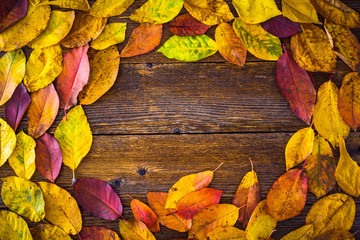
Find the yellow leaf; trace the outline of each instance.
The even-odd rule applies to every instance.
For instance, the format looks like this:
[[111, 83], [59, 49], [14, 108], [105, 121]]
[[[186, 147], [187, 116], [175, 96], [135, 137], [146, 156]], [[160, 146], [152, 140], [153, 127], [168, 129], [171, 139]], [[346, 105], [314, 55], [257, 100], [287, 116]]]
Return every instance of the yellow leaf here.
[[2, 166], [10, 156], [12, 153], [16, 145], [16, 136], [13, 130], [4, 120], [0, 118], [0, 166]]
[[61, 11], [52, 11], [50, 17], [48, 25], [42, 34], [29, 43], [28, 46], [34, 49], [37, 48], [43, 48], [51, 46], [57, 44], [66, 37], [67, 34], [69, 33], [74, 21], [75, 17], [75, 11], [69, 11], [65, 12]]
[[80, 104], [85, 105], [91, 104], [97, 100], [109, 90], [113, 85], [117, 77], [120, 63], [120, 58], [116, 58], [119, 54], [117, 47], [113, 45], [107, 49], [96, 52], [97, 53], [89, 52], [90, 75], [88, 82], [78, 96]]
[[[26, 16], [8, 28], [4, 31], [0, 33], [0, 50], [9, 52], [23, 47], [40, 35], [44, 31], [47, 26], [50, 16], [51, 10], [50, 6], [38, 6], [37, 4], [33, 5], [29, 0], [28, 9]], [[41, 3], [45, 0], [40, 0]]]
[[84, 46], [92, 39], [96, 39], [100, 34], [103, 30], [107, 22], [107, 18], [103, 18], [95, 17], [90, 15], [86, 12], [77, 12], [75, 15], [75, 19], [72, 27], [70, 31], [66, 37], [60, 42], [62, 46], [69, 48], [75, 48], [79, 47]]
[[268, 239], [271, 233], [275, 228], [277, 223], [277, 221], [270, 216], [266, 209], [266, 200], [262, 200], [255, 209], [250, 219], [245, 231], [246, 233], [246, 239], [249, 240]]
[[61, 228], [65, 233], [74, 235], [80, 232], [82, 228], [82, 219], [80, 210], [76, 201], [67, 191], [61, 188], [54, 184], [45, 182], [39, 182], [38, 184], [42, 190], [45, 202], [45, 211], [46, 213], [45, 218], [55, 225]]
[[305, 128], [298, 131], [292, 136], [286, 146], [285, 150], [286, 170], [290, 170], [289, 169], [294, 167], [305, 160], [311, 153], [313, 148], [314, 142], [315, 134], [312, 128], [310, 126], [309, 128]]
[[281, 240], [311, 240], [314, 238], [312, 238], [314, 231], [314, 227], [312, 224], [308, 224], [308, 225], [303, 226], [289, 233], [280, 239]]
[[218, 227], [216, 228], [208, 234], [207, 239], [210, 240], [246, 240], [245, 235], [245, 231], [239, 229], [234, 227]]
[[314, 238], [330, 230], [350, 230], [353, 224], [355, 216], [355, 203], [353, 199], [349, 196], [345, 194], [339, 193], [327, 196], [321, 199], [314, 204], [307, 215], [305, 223], [308, 224], [313, 224], [314, 228], [314, 233], [313, 238]]
[[135, 11], [130, 17], [131, 20], [137, 22], [142, 23], [146, 22], [156, 24], [162, 24], [170, 21], [177, 16], [180, 12], [183, 6], [183, 0], [148, 0], [145, 4]]
[[49, 224], [40, 224], [30, 229], [33, 236], [36, 240], [71, 240], [72, 238], [63, 231], [63, 230], [56, 226], [53, 226]]
[[90, 11], [90, 6], [88, 2], [88, 0], [54, 0], [50, 1], [45, 1], [40, 4], [41, 5], [53, 5], [57, 6], [61, 8], [68, 8], [76, 10], [86, 11]]
[[24, 54], [22, 50], [16, 50], [5, 54], [5, 55], [0, 58], [0, 106], [7, 102], [10, 99], [16, 88], [21, 82], [23, 80], [25, 73], [25, 66], [26, 59]]
[[359, 14], [355, 11], [339, 0], [310, 0], [310, 1], [315, 8], [317, 12], [323, 16], [326, 19], [338, 25], [342, 26], [346, 28], [351, 28], [360, 27], [360, 21]]
[[236, 224], [239, 214], [239, 208], [233, 205], [229, 204], [214, 204], [216, 205], [211, 205], [201, 210], [193, 217], [192, 222], [192, 226], [189, 232], [189, 236], [193, 238], [193, 234], [198, 240], [205, 240], [207, 236], [211, 231], [217, 227], [230, 227]]
[[45, 211], [44, 207], [45, 203], [43, 197], [41, 189], [34, 183], [23, 178], [13, 176], [4, 178], [1, 180], [4, 182], [2, 186], [1, 195], [3, 201], [6, 206], [16, 213], [20, 215], [28, 218], [34, 222], [38, 222], [42, 220], [45, 215]]
[[113, 45], [119, 44], [125, 40], [125, 36], [127, 25], [126, 23], [110, 23], [108, 24], [107, 24], [102, 32], [96, 39], [91, 42], [90, 46], [94, 49], [99, 50], [103, 50]]
[[335, 171], [335, 176], [337, 181], [339, 185], [346, 193], [355, 197], [358, 197], [360, 194], [360, 168], [358, 164], [351, 158], [346, 149], [345, 142], [343, 138], [339, 136], [339, 142], [340, 156], [338, 164]]
[[65, 116], [58, 126], [55, 131], [55, 137], [58, 142], [60, 146], [61, 151], [63, 155], [63, 163], [67, 166], [74, 170], [77, 168], [81, 161], [87, 154], [90, 150], [92, 144], [93, 138], [91, 130], [84, 111], [80, 104], [71, 109], [67, 115], [67, 120]]
[[334, 147], [338, 146], [339, 141], [337, 137], [341, 136], [346, 139], [350, 131], [350, 127], [346, 125], [346, 124], [341, 117], [338, 108], [338, 93], [339, 91], [336, 85], [330, 80], [319, 87], [317, 101], [314, 109], [313, 118], [314, 125], [319, 134], [328, 140], [332, 145]]
[[62, 60], [63, 60], [62, 51], [60, 45], [56, 45], [45, 48], [37, 48], [32, 52], [26, 65], [26, 71], [24, 79], [24, 83], [28, 91], [31, 92], [37, 91], [45, 87], [51, 83], [59, 76], [63, 69], [63, 65]]
[[15, 172], [17, 176], [24, 178], [28, 180], [31, 178], [34, 173], [36, 168], [35, 161], [35, 148], [36, 144], [33, 138], [21, 131], [17, 134], [16, 139], [16, 145], [14, 150], [9, 158], [9, 163]]
[[299, 33], [291, 37], [291, 49], [295, 60], [299, 65], [302, 68], [308, 71], [313, 72], [321, 71], [322, 72], [335, 72], [336, 64], [336, 56], [332, 49], [332, 47], [324, 31], [318, 27], [312, 24], [301, 24], [303, 31], [302, 33]]
[[279, 38], [275, 36], [271, 35], [271, 34], [264, 30], [260, 24], [247, 24], [243, 22], [238, 18], [233, 22], [233, 27], [236, 33], [242, 41], [246, 47], [248, 51], [256, 57], [264, 60], [275, 61], [281, 56], [282, 52], [281, 43]]
[[111, 17], [115, 16], [120, 15], [135, 1], [133, 0], [120, 0], [122, 1], [116, 0], [97, 0], [91, 7], [90, 15], [98, 17]]
[[315, 24], [319, 23], [318, 17], [315, 9], [309, 0], [282, 0], [282, 6], [283, 16], [284, 16], [290, 19], [295, 22], [304, 23], [315, 23]]
[[274, 17], [282, 14], [280, 10], [278, 9], [276, 4], [274, 0], [251, 0], [253, 1], [247, 0], [233, 0], [232, 2], [234, 6], [242, 21], [249, 24], [258, 24], [266, 21]]
[[[326, 232], [320, 236], [319, 236], [314, 240], [355, 240], [354, 234], [351, 234], [350, 232], [343, 230], [332, 230]], [[357, 234], [356, 232], [355, 234]]]
[[33, 239], [27, 224], [26, 221], [16, 214], [12, 212], [8, 211], [1, 211], [0, 214], [0, 239], [19, 240], [31, 240]]
[[138, 220], [132, 219], [126, 221], [122, 220], [119, 221], [119, 225], [120, 233], [124, 239], [125, 240], [155, 240], [155, 238], [151, 232], [144, 223]]
[[227, 3], [223, 0], [184, 0], [184, 6], [189, 13], [195, 18], [201, 22], [207, 25], [215, 25], [219, 24], [223, 22], [228, 22], [235, 18], [231, 12]]

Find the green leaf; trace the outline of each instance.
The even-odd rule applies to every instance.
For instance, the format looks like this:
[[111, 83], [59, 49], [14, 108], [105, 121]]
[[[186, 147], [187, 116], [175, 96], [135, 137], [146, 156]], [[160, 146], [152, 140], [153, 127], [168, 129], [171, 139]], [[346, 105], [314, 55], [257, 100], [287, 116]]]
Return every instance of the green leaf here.
[[163, 53], [167, 58], [174, 59], [182, 61], [196, 61], [203, 58], [210, 56], [216, 53], [217, 49], [217, 45], [216, 42], [206, 35], [192, 36], [177, 36], [175, 35], [168, 39], [161, 48], [156, 51]]
[[8, 211], [1, 211], [0, 214], [0, 239], [22, 240], [31, 240], [33, 239], [27, 224], [25, 220], [20, 217], [16, 214], [12, 212]]

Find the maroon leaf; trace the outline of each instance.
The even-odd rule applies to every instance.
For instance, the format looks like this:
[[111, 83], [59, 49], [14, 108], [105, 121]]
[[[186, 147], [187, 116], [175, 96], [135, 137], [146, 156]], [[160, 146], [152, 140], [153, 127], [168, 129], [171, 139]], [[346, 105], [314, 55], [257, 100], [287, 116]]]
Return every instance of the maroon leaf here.
[[15, 90], [12, 96], [7, 102], [5, 106], [5, 118], [7, 123], [12, 127], [15, 132], [23, 116], [31, 101], [30, 95], [28, 93], [25, 86], [24, 86], [22, 82]]
[[28, 3], [27, 0], [1, 0], [0, 3], [0, 32], [4, 31], [5, 29], [13, 24], [25, 16], [27, 12]]
[[294, 59], [291, 52], [285, 52], [277, 61], [276, 66], [276, 76], [277, 82], [281, 92], [290, 104], [290, 108], [294, 113], [298, 117], [305, 122], [310, 125], [311, 119], [314, 109], [316, 98], [316, 91], [314, 87], [313, 83], [308, 74], [308, 73], [297, 64]]
[[302, 30], [300, 24], [292, 21], [289, 19], [283, 16], [277, 16], [273, 18], [272, 18], [265, 22], [261, 23], [261, 25], [265, 30], [273, 35], [278, 37], [280, 38], [284, 38], [289, 37], [298, 33], [302, 32]]
[[190, 36], [201, 35], [205, 33], [211, 26], [205, 24], [197, 20], [188, 13], [187, 13], [177, 17], [170, 22], [170, 31], [174, 34], [180, 36]]
[[97, 226], [94, 226], [90, 227], [83, 227], [80, 233], [81, 239], [84, 240], [111, 240], [109, 239], [115, 240], [120, 239], [117, 234], [117, 233], [111, 230], [104, 227]]
[[53, 182], [54, 182], [58, 175], [60, 171], [62, 163], [62, 154], [59, 145], [57, 141], [52, 135], [46, 133], [40, 137], [37, 142], [35, 149], [35, 161], [37, 169], [43, 177]]
[[82, 179], [77, 179], [73, 185], [75, 196], [78, 202], [84, 209], [87, 212], [94, 216], [102, 218], [108, 220], [114, 220], [122, 216], [122, 212], [123, 208], [119, 197], [109, 184], [103, 181], [95, 179], [87, 178], [80, 178]]

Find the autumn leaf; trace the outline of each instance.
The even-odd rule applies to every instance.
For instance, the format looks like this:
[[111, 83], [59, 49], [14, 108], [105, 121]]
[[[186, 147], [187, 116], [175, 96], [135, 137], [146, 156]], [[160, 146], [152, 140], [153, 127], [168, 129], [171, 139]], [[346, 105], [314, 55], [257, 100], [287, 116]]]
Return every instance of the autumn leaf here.
[[90, 76], [87, 85], [86, 84], [81, 92], [80, 92], [78, 97], [80, 104], [85, 105], [91, 104], [97, 100], [102, 96], [112, 87], [115, 82], [118, 75], [119, 68], [120, 62], [120, 58], [116, 58], [119, 54], [116, 46], [112, 46], [104, 50], [99, 51], [95, 53], [94, 51], [89, 52]]
[[245, 240], [245, 231], [234, 227], [217, 227], [208, 234], [207, 239], [210, 240]]
[[285, 53], [278, 58], [276, 65], [276, 77], [278, 86], [283, 96], [286, 98], [290, 105], [290, 108], [294, 114], [309, 125], [310, 125], [313, 112], [316, 100], [316, 91], [313, 83], [307, 71], [301, 68], [295, 61], [291, 52], [285, 50]]
[[248, 24], [258, 24], [266, 21], [274, 17], [282, 14], [280, 10], [278, 9], [274, 0], [257, 0], [249, 1], [237, 0], [233, 0], [232, 2], [236, 10], [242, 21]]
[[53, 123], [58, 113], [59, 105], [59, 98], [55, 89], [52, 83], [43, 88], [38, 91], [31, 94], [31, 98], [32, 102], [30, 103], [29, 108], [27, 113], [28, 119], [28, 134], [34, 138], [38, 138], [42, 136], [50, 127]]
[[89, 77], [90, 69], [89, 61], [87, 53], [89, 47], [88, 45], [78, 48], [73, 49], [66, 53], [64, 57], [64, 67], [61, 73], [57, 79], [57, 84], [56, 88], [59, 95], [60, 101], [60, 107], [65, 109], [65, 111], [77, 103], [77, 98], [79, 93], [88, 82]]
[[92, 41], [90, 46], [94, 49], [99, 50], [103, 50], [113, 45], [119, 44], [125, 40], [125, 36], [127, 25], [127, 23], [119, 23], [115, 22], [117, 23], [110, 23], [106, 25], [104, 29], [98, 37]]
[[16, 136], [16, 145], [12, 153], [9, 158], [9, 163], [12, 168], [18, 177], [24, 178], [28, 180], [31, 178], [35, 171], [36, 166], [35, 165], [35, 146], [36, 144], [33, 138], [21, 131]]
[[122, 220], [119, 221], [119, 227], [121, 236], [126, 240], [155, 240], [155, 238], [151, 232], [142, 221], [131, 219], [126, 221]]
[[57, 44], [66, 37], [72, 27], [75, 17], [75, 11], [69, 11], [65, 12], [61, 11], [55, 11], [55, 10], [51, 12], [50, 19], [46, 28], [41, 35], [36, 38], [27, 45], [33, 49], [40, 48], [46, 48]]
[[136, 27], [131, 34], [128, 42], [124, 48], [121, 52], [120, 57], [130, 57], [139, 55], [147, 53], [155, 49], [160, 43], [163, 31], [163, 26], [158, 24], [145, 23], [140, 24], [137, 28]]
[[179, 232], [184, 232], [188, 231], [191, 227], [191, 223], [192, 223], [191, 219], [186, 219], [176, 213], [172, 213], [171, 210], [169, 210], [165, 209], [165, 205], [168, 197], [168, 193], [158, 192], [148, 192], [147, 195], [147, 199], [150, 206], [154, 212], [155, 212], [159, 219], [160, 224], [161, 224], [167, 227], [167, 228], [175, 230]]
[[286, 146], [285, 150], [286, 170], [288, 170], [294, 167], [305, 160], [311, 153], [313, 148], [314, 142], [315, 134], [312, 128], [310, 127], [308, 128], [304, 128], [300, 130], [299, 130], [291, 137]]
[[[28, 4], [28, 9], [27, 13], [24, 17], [8, 28], [4, 31], [0, 33], [0, 50], [9, 52], [23, 47], [40, 35], [44, 31], [47, 26], [50, 16], [51, 10], [50, 6], [38, 6], [38, 4], [33, 4]], [[46, 0], [40, 0], [38, 2], [43, 2]]]
[[267, 32], [262, 28], [260, 24], [247, 24], [243, 22], [238, 18], [236, 18], [233, 24], [233, 27], [236, 33], [239, 37], [245, 46], [248, 51], [256, 57], [264, 60], [275, 61], [279, 58], [282, 53], [281, 44], [279, 38], [272, 35]]
[[199, 21], [193, 17], [188, 13], [180, 15], [179, 15], [170, 22], [170, 30], [174, 35], [183, 36], [192, 36], [201, 35], [205, 33], [211, 26], [205, 24]]
[[306, 160], [306, 164], [305, 166], [309, 182], [308, 183], [309, 190], [316, 195], [317, 199], [325, 195], [333, 188], [336, 183], [335, 174], [335, 162], [331, 148], [328, 142], [323, 137], [319, 136], [315, 136], [313, 149], [311, 154]]
[[353, 224], [354, 219], [355, 215], [355, 203], [353, 199], [349, 196], [345, 194], [339, 193], [329, 195], [317, 201], [311, 208], [306, 217], [305, 224], [313, 224], [314, 228], [314, 233], [313, 238], [319, 236], [327, 231], [332, 230], [350, 230]]
[[216, 28], [215, 35], [215, 40], [217, 44], [219, 51], [224, 58], [230, 62], [236, 65], [242, 66], [243, 67], [245, 63], [247, 50], [246, 49], [244, 45], [235, 32], [232, 26], [227, 23], [222, 23]]
[[120, 240], [120, 239], [117, 233], [109, 229], [102, 227], [98, 226], [95, 226], [91, 227], [83, 227], [80, 233], [81, 239], [84, 240], [106, 240], [110, 239], [115, 240]]
[[4, 55], [0, 58], [0, 106], [6, 103], [10, 99], [14, 92], [16, 88], [22, 81], [25, 75], [25, 66], [26, 59], [24, 54], [22, 50], [14, 50], [16, 51], [9, 52]]
[[307, 71], [314, 72], [320, 71], [323, 72], [328, 72], [330, 73], [335, 72], [336, 64], [336, 56], [333, 51], [330, 43], [326, 35], [323, 30], [316, 26], [312, 24], [303, 24], [301, 25], [303, 32], [295, 35], [291, 37], [291, 49], [295, 60], [299, 65], [302, 68]]
[[120, 15], [127, 10], [126, 9], [135, 1], [133, 0], [124, 0], [120, 1], [116, 0], [97, 0], [91, 7], [90, 15], [97, 17], [111, 17], [119, 15]]
[[123, 209], [120, 198], [117, 194], [111, 187], [108, 183], [100, 180], [88, 178], [81, 178], [76, 180], [73, 185], [73, 189], [77, 200], [80, 205], [85, 211], [94, 216], [102, 218], [108, 220], [114, 220], [122, 216]]
[[184, 0], [184, 7], [194, 18], [207, 25], [215, 25], [219, 24], [223, 22], [228, 22], [235, 18], [231, 12], [227, 3], [223, 0]]
[[311, 224], [307, 224], [309, 225], [305, 225], [289, 233], [280, 239], [281, 240], [311, 240], [314, 238], [312, 238], [314, 231], [314, 226]]
[[133, 213], [135, 219], [140, 221], [146, 224], [150, 231], [155, 232], [159, 232], [160, 228], [158, 218], [157, 216], [151, 208], [144, 203], [136, 199], [132, 199], [131, 204], [131, 209]]
[[234, 226], [239, 216], [239, 208], [233, 205], [229, 204], [215, 204], [205, 208], [201, 210], [194, 216], [192, 220], [192, 224], [191, 228], [189, 232], [189, 236], [194, 235], [197, 239], [202, 240], [206, 239], [207, 235], [214, 229], [217, 227], [229, 227]]
[[266, 201], [266, 208], [268, 212], [272, 217], [278, 221], [285, 220], [296, 216], [300, 214], [303, 209], [305, 205], [307, 193], [308, 182], [306, 174], [304, 170], [293, 169], [288, 171], [277, 179], [273, 184], [271, 188], [268, 193]]
[[25, 87], [22, 83], [20, 83], [15, 90], [11, 98], [6, 102], [5, 109], [5, 118], [6, 122], [10, 125], [15, 132], [26, 111], [31, 101], [31, 100], [30, 96]]
[[350, 232], [343, 230], [331, 230], [329, 231], [328, 231], [314, 239], [315, 240], [340, 240], [338, 239], [345, 240], [355, 240], [355, 239], [354, 235], [357, 233], [353, 234], [350, 233]]
[[15, 134], [13, 130], [4, 120], [0, 118], [0, 167], [5, 163], [12, 153], [16, 145], [16, 138]]
[[60, 171], [62, 163], [62, 154], [59, 145], [57, 141], [52, 135], [46, 133], [38, 139], [35, 149], [36, 156], [35, 161], [37, 169], [43, 177], [53, 182], [54, 182], [58, 175]]
[[338, 25], [342, 26], [346, 28], [351, 28], [360, 27], [360, 21], [359, 14], [355, 11], [339, 0], [310, 0], [311, 3], [319, 14], [320, 14], [326, 19]]
[[27, 224], [26, 221], [16, 214], [12, 212], [8, 211], [0, 211], [0, 239], [8, 239], [31, 240], [33, 239]]
[[355, 71], [355, 67], [359, 64], [360, 60], [360, 45], [358, 40], [354, 34], [348, 29], [342, 27], [338, 25], [332, 23], [328, 21], [325, 21], [325, 29], [330, 36], [333, 42], [335, 48], [339, 53], [335, 52], [335, 54], [339, 56], [353, 71]]
[[42, 220], [45, 216], [45, 211], [44, 207], [45, 203], [43, 198], [43, 194], [40, 188], [34, 183], [23, 178], [13, 176], [9, 176], [11, 177], [2, 178], [3, 183], [1, 192], [1, 196], [4, 204], [9, 208], [16, 213], [29, 219], [34, 222], [38, 222]]
[[360, 195], [360, 168], [358, 164], [351, 158], [346, 149], [345, 142], [343, 138], [339, 136], [339, 142], [340, 156], [338, 164], [336, 167], [335, 174], [336, 180], [341, 188], [348, 194], [357, 197]]
[[72, 27], [70, 31], [66, 37], [60, 42], [62, 46], [69, 48], [74, 48], [81, 47], [87, 45], [90, 40], [98, 37], [105, 27], [108, 18], [95, 17], [90, 15], [86, 12], [77, 12], [75, 15], [75, 19]]
[[34, 50], [31, 54], [26, 64], [26, 70], [24, 79], [24, 83], [28, 91], [31, 92], [37, 91], [45, 87], [51, 83], [61, 74], [63, 68], [62, 57], [62, 48], [58, 45], [45, 48], [39, 48]]
[[262, 22], [261, 25], [266, 31], [275, 36], [281, 38], [286, 38], [294, 35], [298, 33], [302, 32], [302, 30], [300, 24], [296, 22], [294, 22], [287, 18], [283, 16], [277, 16], [270, 19], [265, 22]]
[[4, 31], [4, 30], [18, 21], [26, 15], [28, 7], [28, 4], [27, 0], [8, 0], [6, 1], [1, 1], [0, 4], [0, 32]]
[[350, 127], [346, 125], [346, 124], [342, 119], [338, 109], [338, 93], [339, 91], [336, 85], [330, 80], [321, 85], [318, 91], [318, 95], [316, 104], [314, 109], [313, 120], [315, 128], [318, 132], [318, 133], [329, 141], [333, 147], [338, 146], [338, 137], [341, 136], [346, 139], [350, 131]]
[[88, 2], [88, 0], [52, 0], [50, 1], [45, 1], [40, 4], [40, 6], [45, 5], [53, 5], [57, 6], [61, 8], [69, 8], [74, 10], [89, 11], [90, 11], [90, 6]]
[[243, 228], [247, 225], [252, 214], [254, 210], [261, 200], [261, 196], [260, 185], [257, 176], [256, 172], [252, 168], [252, 171], [248, 172], [243, 178], [236, 192], [232, 201], [232, 204], [240, 208], [239, 213], [239, 217], [238, 221], [243, 224]]
[[140, 23], [146, 23], [144, 22], [155, 24], [162, 24], [170, 21], [177, 16], [180, 12], [184, 4], [183, 0], [149, 0], [133, 13], [130, 17], [131, 20]]
[[55, 131], [55, 137], [59, 144], [63, 156], [63, 160], [64, 164], [74, 170], [77, 168], [81, 161], [87, 154], [90, 150], [92, 144], [93, 138], [91, 130], [84, 111], [80, 104], [71, 109], [67, 115], [67, 119], [64, 117], [58, 126]]
[[346, 75], [342, 81], [342, 85], [339, 91], [338, 100], [338, 109], [341, 116], [345, 123], [349, 126], [356, 131], [360, 126], [360, 76], [358, 72], [353, 72]]
[[163, 53], [167, 58], [174, 59], [181, 61], [196, 61], [205, 58], [214, 54], [217, 52], [217, 46], [215, 41], [206, 35], [192, 36], [175, 36], [177, 35], [171, 37], [166, 41], [162, 47], [156, 51]]
[[56, 226], [53, 226], [49, 224], [40, 224], [30, 229], [33, 236], [36, 240], [70, 240], [73, 239], [60, 228]]
[[246, 233], [246, 239], [249, 240], [268, 239], [268, 238], [273, 230], [275, 229], [277, 222], [268, 212], [266, 209], [266, 201], [264, 200], [258, 204], [253, 213], [251, 218], [250, 219], [245, 231]]
[[317, 14], [315, 9], [309, 0], [293, 1], [295, 0], [282, 0], [282, 6], [283, 16], [286, 17], [295, 22], [304, 23], [313, 23], [317, 24], [319, 22]]
[[39, 182], [38, 184], [42, 190], [45, 202], [45, 211], [46, 213], [45, 218], [55, 225], [61, 228], [65, 233], [74, 235], [80, 232], [82, 227], [82, 219], [80, 210], [75, 199], [65, 190], [52, 183], [43, 182]]

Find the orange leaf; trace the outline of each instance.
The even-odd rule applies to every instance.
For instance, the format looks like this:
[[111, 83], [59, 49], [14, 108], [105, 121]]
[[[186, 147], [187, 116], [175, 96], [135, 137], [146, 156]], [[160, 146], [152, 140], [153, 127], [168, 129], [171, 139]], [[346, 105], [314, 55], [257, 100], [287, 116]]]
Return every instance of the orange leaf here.
[[131, 204], [131, 208], [134, 216], [137, 220], [141, 221], [146, 224], [150, 231], [154, 232], [158, 232], [160, 231], [159, 222], [158, 218], [152, 209], [148, 206], [142, 202], [136, 199], [132, 199]]
[[266, 203], [266, 208], [269, 213], [275, 220], [279, 221], [288, 219], [296, 216], [300, 214], [305, 205], [307, 193], [308, 181], [304, 170], [293, 169], [288, 171], [283, 175], [278, 178], [274, 183], [268, 193]]

